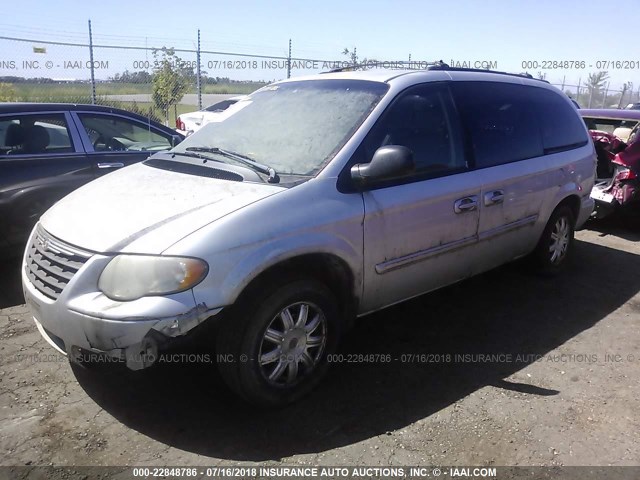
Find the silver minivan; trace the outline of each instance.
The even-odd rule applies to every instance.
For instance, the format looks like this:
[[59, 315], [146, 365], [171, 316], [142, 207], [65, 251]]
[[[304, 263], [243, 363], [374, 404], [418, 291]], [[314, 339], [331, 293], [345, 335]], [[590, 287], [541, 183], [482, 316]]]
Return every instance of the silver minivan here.
[[422, 71], [384, 71], [336, 72], [273, 83], [234, 104], [216, 122], [210, 123], [168, 152], [157, 153], [145, 161], [100, 178], [65, 197], [44, 214], [32, 232], [24, 257], [22, 276], [24, 294], [40, 333], [53, 347], [78, 362], [89, 352], [118, 359], [134, 370], [150, 366], [175, 337], [195, 335], [206, 325], [215, 326], [215, 345], [220, 371], [231, 388], [245, 399], [261, 405], [282, 405], [310, 391], [323, 375], [342, 335], [353, 319], [526, 256], [543, 272], [554, 273], [564, 267], [572, 246], [574, 230], [590, 216], [596, 157], [586, 129], [570, 99], [546, 82], [519, 75], [448, 68], [442, 64]]

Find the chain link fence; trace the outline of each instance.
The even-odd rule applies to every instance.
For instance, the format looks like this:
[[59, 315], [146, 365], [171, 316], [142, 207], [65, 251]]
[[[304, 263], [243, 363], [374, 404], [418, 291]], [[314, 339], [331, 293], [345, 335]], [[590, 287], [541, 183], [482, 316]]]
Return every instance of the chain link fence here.
[[634, 90], [632, 85], [628, 85], [625, 89], [612, 89], [608, 83], [599, 88], [593, 88], [583, 84], [574, 85], [558, 83], [551, 83], [564, 92], [571, 98], [575, 100], [582, 108], [615, 108], [613, 109], [623, 108], [632, 103], [636, 103], [640, 102], [640, 87]]
[[250, 93], [272, 81], [298, 75], [317, 72], [346, 64], [345, 59], [327, 60], [292, 57], [290, 42], [283, 55], [265, 55], [203, 50], [197, 45], [194, 49], [132, 45], [94, 44], [90, 35], [87, 44], [0, 36], [0, 51], [11, 53], [0, 60], [0, 101], [76, 103], [100, 104], [122, 108], [144, 115], [171, 126], [178, 114], [201, 109], [230, 97]]
[[[351, 65], [350, 57], [337, 55], [334, 59], [300, 58], [292, 56], [292, 44], [284, 45], [280, 55], [269, 55], [200, 49], [200, 31], [193, 48], [174, 48], [162, 46], [110, 44], [102, 40], [94, 43], [90, 23], [87, 42], [67, 42], [0, 36], [0, 51], [5, 52], [0, 61], [0, 101], [91, 103], [114, 106], [136, 112], [171, 126], [179, 114], [203, 108], [233, 96], [247, 94], [274, 80], [318, 72]], [[640, 87], [635, 88], [629, 83], [621, 90], [610, 89], [608, 84], [591, 87], [580, 81], [575, 85], [563, 83], [552, 83], [579, 103], [582, 108], [624, 108], [628, 103], [640, 102]]]

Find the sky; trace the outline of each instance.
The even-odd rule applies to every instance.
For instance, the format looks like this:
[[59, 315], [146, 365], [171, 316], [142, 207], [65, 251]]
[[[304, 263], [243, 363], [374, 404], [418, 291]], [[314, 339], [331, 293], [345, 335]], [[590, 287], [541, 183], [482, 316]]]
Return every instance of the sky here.
[[[554, 83], [576, 84], [585, 81], [590, 72], [608, 70], [612, 89], [621, 87], [624, 82], [633, 82], [633, 91], [640, 87], [640, 51], [633, 50], [628, 39], [632, 32], [622, 33], [628, 24], [625, 12], [637, 12], [638, 0], [619, 0], [605, 8], [601, 1], [556, 0], [524, 1], [515, 0], [397, 1], [370, 0], [366, 2], [271, 0], [198, 1], [132, 1], [22, 0], [18, 2], [5, 0], [0, 21], [0, 36], [25, 38], [31, 40], [87, 43], [87, 21], [91, 18], [95, 45], [119, 45], [195, 49], [197, 29], [201, 29], [201, 48], [205, 50], [286, 57], [290, 38], [294, 57], [323, 60], [346, 60], [341, 51], [356, 48], [360, 58], [395, 61], [443, 61], [473, 67], [489, 63], [494, 69], [514, 72], [545, 73], [546, 79]], [[0, 39], [0, 75], [45, 76], [56, 78], [87, 78], [87, 48], [56, 46]], [[228, 76], [235, 79], [272, 80], [287, 76], [282, 62], [267, 63], [267, 59], [204, 54], [200, 63], [210, 76]], [[153, 67], [152, 53], [144, 50], [97, 49], [95, 60], [103, 61], [95, 73], [98, 78], [105, 78], [125, 69], [132, 71]], [[297, 64], [292, 76], [317, 72], [327, 65], [308, 62]], [[196, 61], [193, 53], [178, 53], [185, 61]], [[33, 53], [33, 46], [46, 46], [46, 53]], [[565, 69], [556, 62], [572, 62], [576, 68]], [[605, 65], [607, 61], [629, 62], [616, 65]], [[619, 32], [625, 41], [614, 39]]]

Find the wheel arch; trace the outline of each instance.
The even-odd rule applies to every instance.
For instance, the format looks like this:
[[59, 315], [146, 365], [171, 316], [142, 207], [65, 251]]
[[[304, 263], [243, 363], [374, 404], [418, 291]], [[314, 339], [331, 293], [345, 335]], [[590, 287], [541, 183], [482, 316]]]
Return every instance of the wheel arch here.
[[340, 309], [346, 319], [350, 322], [357, 311], [359, 299], [355, 275], [348, 263], [335, 254], [323, 252], [316, 253], [305, 253], [281, 260], [274, 264], [269, 266], [252, 278], [239, 294], [235, 302], [242, 302], [242, 298], [252, 293], [256, 289], [260, 289], [284, 278], [291, 278], [310, 277], [323, 283], [335, 296], [339, 304]]
[[574, 221], [577, 221], [580, 211], [580, 206], [581, 204], [579, 196], [576, 194], [570, 194], [561, 200], [556, 206], [552, 212], [552, 216], [556, 210], [562, 206], [568, 206], [572, 212], [574, 217]]

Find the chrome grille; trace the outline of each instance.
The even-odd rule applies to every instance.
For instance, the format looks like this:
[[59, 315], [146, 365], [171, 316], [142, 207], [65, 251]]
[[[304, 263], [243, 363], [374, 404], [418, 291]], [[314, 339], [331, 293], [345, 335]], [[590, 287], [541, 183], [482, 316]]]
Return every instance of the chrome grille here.
[[32, 243], [28, 248], [26, 266], [26, 274], [34, 286], [43, 294], [52, 299], [57, 299], [68, 283], [87, 260], [92, 256], [91, 252], [85, 251], [72, 246], [52, 236], [38, 225]]

